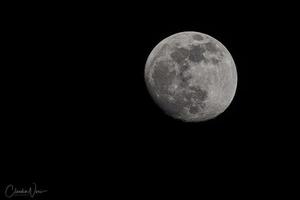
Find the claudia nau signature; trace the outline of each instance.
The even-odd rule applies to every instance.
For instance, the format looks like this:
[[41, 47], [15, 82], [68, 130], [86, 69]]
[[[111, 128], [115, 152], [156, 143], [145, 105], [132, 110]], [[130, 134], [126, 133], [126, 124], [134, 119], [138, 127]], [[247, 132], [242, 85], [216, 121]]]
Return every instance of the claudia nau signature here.
[[32, 199], [35, 195], [40, 194], [47, 192], [47, 190], [38, 190], [37, 187], [36, 183], [34, 183], [28, 188], [18, 188], [11, 184], [6, 187], [5, 191], [5, 195], [7, 198], [11, 198], [15, 196], [30, 196]]

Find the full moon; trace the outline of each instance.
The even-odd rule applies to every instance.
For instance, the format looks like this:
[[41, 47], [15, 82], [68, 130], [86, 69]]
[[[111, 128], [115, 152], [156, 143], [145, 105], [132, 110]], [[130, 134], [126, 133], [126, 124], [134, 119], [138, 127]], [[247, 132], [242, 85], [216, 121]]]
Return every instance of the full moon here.
[[237, 73], [234, 61], [230, 53], [221, 42], [210, 36], [204, 33], [188, 31], [177, 33], [166, 38], [156, 45], [148, 57], [145, 67], [145, 81], [149, 92], [153, 99], [166, 114], [176, 119], [188, 122], [196, 122], [205, 121], [216, 117], [225, 111], [232, 101], [236, 92], [237, 84]]

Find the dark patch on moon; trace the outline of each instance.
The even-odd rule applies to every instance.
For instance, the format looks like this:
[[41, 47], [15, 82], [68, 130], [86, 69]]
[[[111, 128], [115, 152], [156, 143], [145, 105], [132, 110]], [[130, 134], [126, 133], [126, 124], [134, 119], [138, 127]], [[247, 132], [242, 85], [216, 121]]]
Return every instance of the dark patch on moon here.
[[189, 81], [192, 77], [192, 75], [188, 74], [186, 75], [180, 75], [180, 79], [181, 81], [179, 85], [181, 86], [179, 87], [185, 88], [189, 85]]
[[186, 58], [187, 58], [189, 54], [189, 50], [181, 47], [182, 48], [175, 48], [175, 49], [170, 55], [171, 57], [176, 63], [181, 64], [185, 59]]
[[220, 49], [216, 46], [217, 45], [211, 42], [209, 42], [205, 44], [205, 46], [206, 50], [212, 53], [216, 54], [219, 50]]
[[189, 108], [189, 112], [192, 114], [197, 114], [199, 110], [197, 106], [192, 106]]
[[190, 68], [190, 64], [189, 66], [188, 62], [184, 62], [180, 64], [179, 65], [179, 71], [178, 78], [180, 81], [179, 85], [184, 88], [188, 86], [188, 81], [193, 77], [191, 76], [193, 75], [186, 73]]
[[189, 87], [193, 92], [192, 94], [194, 95], [192, 96], [198, 100], [203, 101], [207, 99], [208, 95], [207, 91], [200, 88], [201, 87], [192, 86], [190, 87]]
[[203, 55], [203, 54], [205, 51], [206, 50], [199, 45], [195, 46], [193, 45], [191, 48], [190, 52], [189, 53], [189, 60], [193, 62], [197, 62], [197, 63], [204, 59], [206, 58]]
[[179, 65], [179, 70], [182, 72], [186, 71], [190, 68], [190, 64], [189, 66], [188, 62], [184, 62]]
[[202, 36], [198, 34], [195, 34], [191, 37], [195, 40], [200, 41], [204, 39], [203, 36]]

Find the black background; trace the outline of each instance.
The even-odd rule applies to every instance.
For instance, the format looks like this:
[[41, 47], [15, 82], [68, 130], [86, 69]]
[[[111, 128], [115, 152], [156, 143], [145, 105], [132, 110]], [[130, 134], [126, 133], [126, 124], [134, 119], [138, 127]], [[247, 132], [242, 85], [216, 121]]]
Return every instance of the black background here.
[[[84, 5], [75, 3], [63, 5], [16, 5], [3, 7], [1, 28], [2, 32], [1, 81], [1, 166], [1, 192], [8, 184], [27, 185], [35, 181], [40, 188], [50, 190], [36, 199], [78, 196], [108, 197], [113, 198], [125, 197], [138, 198], [153, 197], [170, 198], [189, 195], [198, 197], [211, 196], [261, 196], [278, 195], [293, 179], [297, 148], [295, 144], [297, 134], [294, 123], [296, 123], [297, 68], [296, 33], [297, 15], [289, 4], [228, 3], [174, 2], [123, 3]], [[231, 53], [236, 63], [238, 75], [238, 85], [235, 97], [231, 105], [223, 114], [212, 120], [201, 123], [185, 123], [168, 117], [153, 102], [144, 84], [144, 67], [148, 56], [157, 43], [170, 35], [182, 31], [198, 31], [212, 36], [222, 42]], [[288, 185], [289, 190], [293, 190], [293, 185]]]

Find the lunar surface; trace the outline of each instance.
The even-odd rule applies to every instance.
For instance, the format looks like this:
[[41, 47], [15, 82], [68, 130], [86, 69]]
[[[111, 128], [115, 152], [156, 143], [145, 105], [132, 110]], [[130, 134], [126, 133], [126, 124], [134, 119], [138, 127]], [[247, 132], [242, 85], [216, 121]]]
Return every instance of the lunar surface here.
[[233, 100], [237, 85], [237, 73], [234, 61], [228, 50], [219, 41], [208, 35], [197, 32], [180, 32], [164, 39], [152, 50], [147, 60], [145, 68], [145, 81], [150, 94], [161, 109], [168, 115], [176, 119], [188, 122], [196, 122], [208, 120], [214, 118], [224, 112]]

